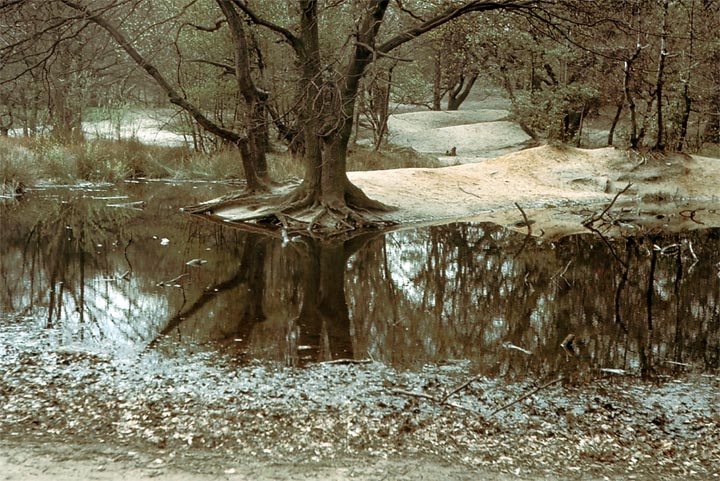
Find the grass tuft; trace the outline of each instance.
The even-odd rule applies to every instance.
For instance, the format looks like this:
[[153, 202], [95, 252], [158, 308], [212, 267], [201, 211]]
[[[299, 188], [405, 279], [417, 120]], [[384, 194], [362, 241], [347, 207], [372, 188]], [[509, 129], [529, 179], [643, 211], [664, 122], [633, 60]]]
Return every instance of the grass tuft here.
[[[187, 148], [146, 145], [135, 139], [121, 140], [97, 139], [78, 144], [64, 145], [50, 139], [0, 138], [0, 184], [14, 189], [18, 185], [31, 185], [41, 179], [59, 183], [67, 183], [79, 181], [102, 182], [118, 182], [126, 179], [145, 178], [159, 178], [225, 180], [240, 179], [244, 178], [240, 152], [232, 148], [222, 149], [210, 154], [193, 152]], [[390, 147], [382, 151], [375, 151], [358, 145], [348, 155], [348, 171], [379, 170], [412, 167], [441, 167], [439, 160], [408, 148]], [[272, 179], [281, 180], [302, 177], [304, 169], [303, 160], [283, 151], [276, 150], [268, 153], [268, 165]]]

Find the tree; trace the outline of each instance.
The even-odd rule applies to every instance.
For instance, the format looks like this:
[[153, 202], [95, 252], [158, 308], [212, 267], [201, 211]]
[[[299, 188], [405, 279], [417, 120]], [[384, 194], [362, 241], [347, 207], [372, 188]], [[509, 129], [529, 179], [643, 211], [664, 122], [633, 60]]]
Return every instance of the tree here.
[[[287, 226], [298, 218], [302, 227], [326, 229], [330, 232], [344, 231], [375, 224], [362, 213], [367, 210], [382, 211], [389, 207], [367, 197], [361, 190], [350, 182], [346, 173], [347, 152], [355, 117], [355, 106], [361, 81], [370, 65], [379, 58], [389, 55], [392, 51], [416, 38], [466, 14], [496, 10], [517, 10], [531, 8], [537, 2], [512, 0], [496, 2], [481, 0], [465, 2], [445, 9], [426, 19], [419, 19], [413, 25], [381, 42], [378, 38], [390, 1], [386, 0], [353, 3], [357, 13], [349, 36], [350, 42], [344, 61], [333, 58], [325, 61], [321, 44], [321, 27], [323, 23], [318, 1], [314, 0], [300, 0], [297, 9], [299, 27], [296, 32], [260, 16], [244, 2], [237, 0], [235, 4], [243, 10], [253, 23], [271, 30], [293, 49], [300, 68], [298, 93], [305, 146], [305, 170], [303, 181], [294, 191], [263, 211], [238, 216], [237, 220], [251, 220], [270, 215], [277, 218]], [[215, 204], [205, 208], [216, 210], [219, 206]], [[342, 65], [341, 69], [334, 68], [338, 64]]]

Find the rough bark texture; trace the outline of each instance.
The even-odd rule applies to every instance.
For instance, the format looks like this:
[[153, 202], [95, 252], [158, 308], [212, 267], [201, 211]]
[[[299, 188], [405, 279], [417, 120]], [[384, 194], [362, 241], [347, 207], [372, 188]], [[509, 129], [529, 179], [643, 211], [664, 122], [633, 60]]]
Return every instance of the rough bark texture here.
[[241, 151], [248, 188], [253, 189], [261, 189], [270, 182], [267, 169], [266, 150], [266, 95], [260, 93], [252, 80], [250, 66], [249, 49], [242, 20], [239, 16], [231, 0], [216, 0], [228, 22], [234, 45], [235, 75], [239, 91], [244, 99], [245, 107], [245, 131], [248, 139], [245, 152]]

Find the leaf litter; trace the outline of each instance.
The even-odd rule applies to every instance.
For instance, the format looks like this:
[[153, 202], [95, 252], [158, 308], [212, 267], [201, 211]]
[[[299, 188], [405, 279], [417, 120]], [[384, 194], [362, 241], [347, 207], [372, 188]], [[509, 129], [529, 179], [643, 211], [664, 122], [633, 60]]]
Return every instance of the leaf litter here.
[[554, 475], [578, 479], [589, 476], [618, 476], [710, 479], [720, 476], [720, 381], [716, 375], [688, 375], [663, 381], [646, 382], [629, 376], [601, 376], [586, 382], [476, 377], [466, 361], [427, 366], [417, 371], [395, 369], [379, 363], [325, 363], [299, 369], [266, 362], [241, 363], [218, 353], [197, 351], [169, 357], [156, 352], [116, 358], [79, 348], [56, 346], [52, 331], [29, 331], [21, 320], [3, 319], [0, 328], [0, 441], [11, 442], [113, 443], [144, 452], [161, 464], [179, 457], [190, 459], [217, 459], [218, 473], [227, 469], [227, 460], [257, 459], [298, 464], [326, 463], [350, 457], [364, 459], [437, 458], [456, 465], [513, 474]]

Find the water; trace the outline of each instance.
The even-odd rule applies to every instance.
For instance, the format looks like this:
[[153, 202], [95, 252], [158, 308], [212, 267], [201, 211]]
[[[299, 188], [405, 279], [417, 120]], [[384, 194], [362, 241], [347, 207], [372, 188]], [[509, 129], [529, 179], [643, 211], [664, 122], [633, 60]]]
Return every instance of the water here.
[[592, 235], [572, 236], [551, 244], [490, 224], [459, 224], [367, 235], [342, 242], [325, 243], [311, 239], [283, 243], [283, 239], [253, 234], [178, 212], [178, 208], [228, 192], [229, 187], [216, 184], [167, 184], [155, 182], [78, 188], [50, 188], [29, 193], [23, 200], [0, 203], [0, 330], [12, 324], [51, 338], [58, 349], [87, 350], [121, 357], [156, 351], [172, 357], [199, 351], [217, 352], [240, 364], [258, 359], [296, 366], [331, 360], [373, 359], [398, 368], [418, 369], [426, 364], [467, 363], [482, 374], [518, 376], [605, 370], [609, 374], [668, 374], [679, 371], [713, 372], [720, 364], [720, 231], [711, 229], [667, 237], [657, 236], [606, 243]]

